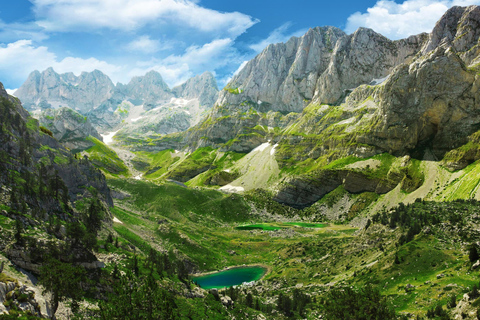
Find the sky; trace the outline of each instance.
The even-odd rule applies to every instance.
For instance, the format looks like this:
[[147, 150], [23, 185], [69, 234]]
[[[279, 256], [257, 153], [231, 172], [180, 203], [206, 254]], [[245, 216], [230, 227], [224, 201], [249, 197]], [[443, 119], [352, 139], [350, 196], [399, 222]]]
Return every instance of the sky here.
[[286, 42], [291, 36], [301, 36], [310, 28], [329, 25], [337, 27], [350, 34], [360, 27], [368, 27], [391, 39], [398, 39], [423, 32], [430, 32], [437, 21], [447, 9], [455, 5], [480, 5], [480, 0], [407, 0], [403, 1], [383, 0], [344, 0], [331, 1], [309, 0], [247, 0], [237, 1], [215, 0], [0, 0], [0, 80], [10, 92], [19, 87], [33, 70], [42, 71], [52, 66], [58, 73], [72, 72], [78, 75], [83, 71], [101, 70], [115, 82], [128, 83], [133, 76], [140, 76], [151, 70], [159, 71], [170, 88], [208, 70], [215, 75], [221, 89], [239, 69], [258, 54], [270, 43]]

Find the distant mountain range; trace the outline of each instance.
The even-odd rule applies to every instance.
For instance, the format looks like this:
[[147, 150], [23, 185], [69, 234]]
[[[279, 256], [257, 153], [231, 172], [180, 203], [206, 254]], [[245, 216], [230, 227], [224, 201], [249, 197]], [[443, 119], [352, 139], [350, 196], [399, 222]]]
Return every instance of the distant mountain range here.
[[[126, 85], [120, 83], [115, 86], [108, 76], [97, 70], [89, 73], [85, 71], [78, 77], [71, 73], [57, 74], [51, 67], [42, 72], [36, 71], [31, 73], [26, 81], [15, 93], [26, 109], [35, 114], [48, 109], [70, 108], [89, 118], [90, 122], [101, 132], [113, 130], [128, 125], [131, 130], [144, 133], [163, 134], [185, 130], [199, 121], [202, 114], [213, 106], [218, 94], [218, 88], [215, 79], [211, 73], [207, 72], [192, 78], [180, 86], [170, 89], [158, 72], [150, 71], [145, 76], [135, 77]], [[172, 123], [166, 120], [171, 117], [179, 118], [178, 123]], [[156, 111], [143, 117], [143, 113], [154, 109]], [[160, 126], [151, 123], [165, 123]]]

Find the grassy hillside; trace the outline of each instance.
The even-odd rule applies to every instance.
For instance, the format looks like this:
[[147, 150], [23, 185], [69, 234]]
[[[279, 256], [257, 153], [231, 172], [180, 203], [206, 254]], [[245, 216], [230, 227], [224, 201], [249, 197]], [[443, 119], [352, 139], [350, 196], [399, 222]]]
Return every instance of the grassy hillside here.
[[[397, 313], [401, 313], [424, 317], [428, 310], [439, 305], [452, 316], [463, 313], [467, 314], [476, 312], [476, 298], [463, 301], [461, 307], [451, 307], [452, 298], [458, 303], [479, 281], [478, 272], [471, 272], [472, 264], [469, 258], [470, 247], [480, 240], [480, 234], [476, 231], [478, 206], [476, 201], [435, 202], [415, 201], [410, 205], [401, 205], [389, 211], [380, 210], [378, 214], [370, 215], [367, 224], [360, 228], [325, 221], [321, 224], [307, 223], [297, 216], [288, 217], [275, 215], [278, 211], [261, 198], [249, 197], [249, 204], [242, 196], [222, 194], [212, 190], [190, 189], [171, 183], [156, 185], [146, 182], [130, 180], [113, 179], [108, 181], [113, 188], [129, 193], [132, 197], [117, 201], [113, 213], [122, 223], [115, 223], [114, 229], [126, 239], [141, 249], [146, 251], [149, 245], [163, 251], [176, 251], [193, 263], [197, 271], [211, 271], [238, 265], [262, 264], [269, 268], [269, 272], [265, 278], [246, 292], [253, 292], [262, 301], [274, 305], [279, 293], [289, 296], [296, 287], [318, 302], [307, 304], [308, 320], [323, 312], [323, 305], [318, 303], [328, 292], [330, 286], [338, 287], [346, 285], [361, 288], [371, 283], [386, 297]], [[258, 228], [241, 227], [254, 225]]]
[[128, 169], [123, 162], [114, 151], [101, 141], [93, 137], [90, 136], [86, 139], [94, 143], [94, 146], [88, 149], [84, 152], [88, 157], [93, 164], [98, 168], [108, 175], [119, 176], [117, 175], [125, 176], [129, 176], [130, 174]]

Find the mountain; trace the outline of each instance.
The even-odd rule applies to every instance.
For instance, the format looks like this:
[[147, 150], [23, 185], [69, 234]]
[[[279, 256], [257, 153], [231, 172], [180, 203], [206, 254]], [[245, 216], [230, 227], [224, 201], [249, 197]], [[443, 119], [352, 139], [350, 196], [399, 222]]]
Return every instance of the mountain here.
[[144, 76], [133, 77], [129, 83], [125, 86], [119, 86], [117, 92], [123, 95], [123, 99], [129, 99], [136, 105], [143, 104], [147, 110], [155, 107], [169, 101], [174, 95], [159, 73], [155, 71], [150, 71]]
[[[218, 92], [216, 81], [212, 74], [208, 72], [194, 77], [171, 90], [157, 71], [151, 71], [143, 76], [134, 77], [127, 85], [119, 83], [115, 86], [108, 77], [98, 70], [89, 73], [85, 72], [77, 77], [72, 73], [57, 74], [51, 67], [41, 73], [37, 71], [32, 72], [26, 81], [15, 93], [28, 110], [37, 112], [48, 109], [57, 109], [63, 107], [67, 107], [74, 110], [87, 117], [96, 130], [103, 133], [116, 131], [128, 123], [129, 132], [135, 132], [140, 135], [149, 134], [166, 134], [185, 130], [198, 123], [206, 110], [210, 109], [217, 98]], [[137, 121], [141, 118], [148, 118], [148, 121]], [[147, 114], [151, 110], [155, 110]]]
[[24, 84], [14, 94], [20, 99], [27, 110], [51, 108], [68, 107], [82, 113], [84, 113], [99, 106], [104, 101], [108, 99], [113, 95], [115, 87], [109, 78], [100, 71], [96, 70], [90, 73], [84, 72], [78, 77], [72, 73], [58, 74], [51, 67], [41, 73], [37, 71], [31, 73]]
[[191, 78], [184, 83], [178, 86], [173, 88], [172, 91], [177, 97], [181, 97], [185, 99], [198, 99], [200, 105], [213, 106], [218, 95], [218, 87], [215, 79], [213, 75], [209, 72], [205, 72], [192, 78]]
[[41, 125], [52, 132], [54, 137], [67, 148], [71, 149], [74, 153], [85, 150], [93, 146], [94, 144], [86, 139], [89, 137], [93, 137], [102, 141], [102, 138], [95, 128], [91, 124], [87, 117], [83, 116], [74, 110], [66, 107], [62, 107], [57, 109], [47, 109], [38, 114], [39, 113], [34, 113], [34, 117], [38, 119], [40, 124]]
[[[115, 93], [86, 117], [66, 108], [46, 109], [42, 128], [0, 84], [0, 225], [0, 260], [7, 262], [5, 272], [0, 264], [0, 312], [15, 317], [30, 312], [40, 316], [41, 295], [17, 283], [19, 273], [8, 261], [40, 275], [53, 298], [49, 309], [55, 312], [59, 297], [72, 306], [65, 317], [119, 319], [129, 314], [131, 318], [214, 319], [423, 319], [478, 319], [479, 309], [480, 233], [478, 229], [480, 196], [480, 6], [450, 8], [431, 32], [393, 42], [364, 27], [349, 35], [334, 27], [314, 28], [301, 37], [270, 46], [244, 67], [220, 93], [213, 108], [203, 108], [202, 103], [214, 100], [216, 84], [210, 73], [200, 75], [170, 90], [155, 72], [115, 87]], [[62, 140], [72, 126], [75, 138], [86, 139], [78, 131], [91, 129], [85, 124], [90, 120], [114, 131], [105, 140], [110, 146], [89, 134], [87, 140], [95, 145], [73, 156], [55, 137]], [[203, 289], [190, 281], [246, 271], [249, 266], [264, 274], [245, 284], [228, 283], [225, 288]], [[41, 313], [53, 317], [44, 306]], [[75, 307], [88, 296], [88, 303]], [[207, 116], [188, 129], [203, 114]]]
[[[419, 189], [427, 178], [418, 170], [419, 161], [436, 161], [435, 165], [461, 170], [480, 157], [479, 135], [480, 125], [478, 79], [480, 52], [478, 48], [480, 11], [478, 6], [454, 7], [445, 13], [430, 34], [422, 34], [393, 42], [370, 29], [361, 28], [349, 36], [334, 27], [313, 28], [300, 38], [293, 37], [285, 43], [270, 45], [242, 69], [221, 92], [213, 108], [199, 124], [182, 133], [153, 137], [147, 143], [139, 139], [123, 140], [135, 150], [151, 152], [182, 148], [192, 153], [181, 158], [160, 176], [187, 182], [193, 185], [228, 184], [225, 188], [240, 191], [266, 187], [278, 202], [298, 207], [310, 206], [340, 187], [353, 194], [368, 192], [383, 194], [399, 188], [409, 193]], [[349, 163], [364, 160], [368, 172]], [[157, 180], [160, 175], [150, 174]], [[225, 161], [226, 153], [231, 160]]]
[[176, 133], [184, 131], [195, 125], [201, 121], [205, 114], [213, 105], [218, 95], [218, 87], [215, 79], [209, 71], [188, 80], [183, 84], [172, 89], [173, 96], [169, 100], [159, 104], [157, 103], [155, 108], [152, 109], [144, 107], [140, 110], [133, 105], [125, 105], [125, 109], [129, 108], [129, 114], [124, 123], [125, 125], [118, 134], [119, 139], [128, 139], [134, 137], [141, 138], [147, 136]]

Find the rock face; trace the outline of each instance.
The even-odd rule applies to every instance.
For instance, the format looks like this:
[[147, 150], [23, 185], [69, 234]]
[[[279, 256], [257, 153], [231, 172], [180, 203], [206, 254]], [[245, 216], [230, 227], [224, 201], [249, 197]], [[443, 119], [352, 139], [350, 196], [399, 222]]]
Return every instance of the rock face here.
[[75, 153], [88, 149], [95, 144], [85, 139], [91, 135], [92, 136], [102, 141], [102, 138], [95, 128], [93, 127], [88, 118], [71, 109], [66, 107], [63, 107], [58, 109], [47, 109], [36, 116], [38, 119], [41, 125], [48, 129], [52, 132], [54, 137], [66, 147], [72, 150]]
[[193, 99], [198, 99], [200, 105], [209, 106], [213, 106], [218, 96], [218, 87], [215, 79], [213, 75], [209, 72], [205, 72], [202, 74], [194, 77], [188, 80], [184, 83], [178, 86], [173, 88], [172, 90], [176, 97], [181, 97], [188, 100]]
[[135, 104], [143, 104], [147, 110], [169, 101], [174, 95], [159, 73], [154, 71], [150, 71], [144, 76], [132, 78], [130, 82], [125, 86], [121, 85], [117, 86], [116, 94], [120, 96], [123, 95], [123, 100], [127, 99], [135, 102]]
[[32, 72], [26, 81], [15, 93], [27, 110], [51, 108], [68, 107], [78, 111], [84, 113], [99, 106], [104, 101], [110, 98], [114, 92], [114, 86], [110, 79], [100, 71], [96, 70], [90, 73], [84, 72], [78, 77], [72, 73], [58, 74], [51, 67], [41, 73], [37, 71]]
[[[208, 145], [219, 146], [239, 136], [251, 134], [244, 128], [251, 128], [258, 124], [270, 127], [284, 128], [292, 123], [294, 116], [286, 119], [283, 115], [291, 112], [299, 115], [309, 104], [334, 104], [340, 102], [360, 84], [374, 84], [383, 82], [396, 66], [410, 62], [428, 40], [428, 36], [424, 34], [397, 41], [392, 41], [369, 29], [361, 28], [351, 35], [347, 35], [339, 29], [332, 27], [317, 27], [308, 31], [305, 35], [299, 38], [293, 37], [285, 43], [269, 45], [265, 50], [252, 60], [239, 72], [221, 92], [214, 108], [206, 120], [187, 134], [186, 141], [192, 148]], [[248, 143], [248, 148], [252, 149], [262, 140]]]
[[246, 65], [230, 82], [220, 96], [216, 104], [224, 106], [238, 105], [245, 101], [251, 101], [256, 108], [261, 111], [300, 112], [313, 100], [319, 103], [335, 103], [344, 96], [346, 90], [356, 87], [361, 84], [369, 83], [376, 79], [383, 78], [389, 74], [394, 67], [412, 57], [419, 50], [426, 39], [426, 35], [414, 36], [404, 40], [392, 41], [369, 29], [361, 28], [351, 35], [347, 35], [339, 29], [332, 27], [318, 27], [308, 31], [305, 35], [299, 38], [293, 37], [285, 43], [269, 45], [264, 51]]

